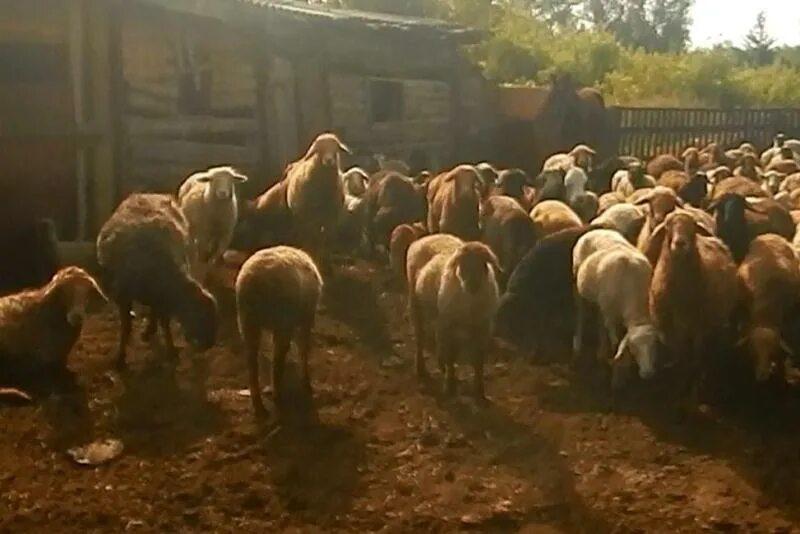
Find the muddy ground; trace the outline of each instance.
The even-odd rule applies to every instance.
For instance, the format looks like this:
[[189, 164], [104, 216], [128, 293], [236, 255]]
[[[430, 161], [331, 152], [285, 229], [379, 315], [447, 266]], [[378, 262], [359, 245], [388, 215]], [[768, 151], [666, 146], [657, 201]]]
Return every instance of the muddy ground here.
[[[564, 364], [534, 362], [499, 346], [492, 351], [487, 371], [488, 406], [478, 406], [468, 398], [470, 368], [461, 366], [463, 393], [451, 401], [440, 398], [436, 384], [419, 385], [412, 368], [413, 344], [402, 296], [383, 269], [361, 263], [342, 266], [329, 284], [317, 331], [312, 371], [319, 425], [302, 425], [302, 402], [297, 402], [297, 424], [257, 426], [247, 398], [238, 392], [247, 386], [245, 363], [235, 333], [229, 293], [222, 296], [225, 318], [222, 343], [208, 354], [207, 386], [201, 372], [184, 357], [176, 374], [152, 348], [135, 340], [130, 371], [122, 375], [110, 371], [116, 340], [117, 319], [110, 311], [91, 320], [70, 361], [86, 391], [85, 411], [58, 398], [0, 410], [0, 532], [455, 532], [800, 532], [800, 405], [793, 391], [778, 403], [741, 400], [734, 409], [715, 409], [688, 419], [676, 418], [670, 406], [670, 387], [644, 386], [614, 408], [606, 394], [575, 380]], [[64, 452], [69, 448], [105, 436], [122, 439], [126, 450], [115, 462], [96, 468], [77, 467]]]

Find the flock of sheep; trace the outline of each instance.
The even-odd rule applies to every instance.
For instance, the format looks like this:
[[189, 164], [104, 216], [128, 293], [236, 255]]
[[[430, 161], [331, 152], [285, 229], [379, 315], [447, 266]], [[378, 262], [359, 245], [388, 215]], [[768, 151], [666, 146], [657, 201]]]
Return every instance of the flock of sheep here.
[[749, 142], [727, 152], [716, 144], [688, 148], [680, 157], [664, 154], [646, 163], [625, 155], [596, 163], [593, 148], [583, 145], [549, 158], [535, 178], [518, 169], [499, 170], [489, 163], [463, 164], [435, 175], [424, 170], [414, 177], [403, 162], [382, 160], [380, 170], [370, 174], [357, 167], [342, 172], [341, 155], [351, 151], [332, 133], [319, 134], [303, 157], [288, 166], [282, 178], [257, 199], [242, 202], [235, 187], [248, 178], [230, 167], [215, 167], [188, 177], [175, 195], [135, 193], [124, 200], [103, 226], [96, 241], [97, 278], [76, 267], [63, 268], [46, 286], [0, 298], [0, 385], [22, 385], [45, 378], [71, 384], [66, 361], [94, 300], [112, 302], [118, 310], [120, 327], [116, 366], [124, 369], [136, 303], [146, 309], [144, 339], [152, 339], [160, 329], [168, 353], [177, 358], [170, 325], [175, 318], [192, 353], [206, 351], [217, 343], [218, 305], [206, 286], [212, 269], [227, 262], [241, 265], [235, 285], [238, 324], [248, 364], [252, 405], [258, 417], [266, 416], [259, 379], [259, 348], [264, 330], [273, 333], [272, 378], [274, 403], [280, 413], [284, 404], [284, 364], [292, 343], [297, 346], [305, 391], [311, 396], [309, 361], [315, 317], [326, 277], [332, 273], [331, 249], [386, 258], [407, 291], [409, 316], [416, 338], [416, 372], [422, 377], [428, 373], [423, 350], [432, 344], [447, 395], [456, 391], [455, 361], [465, 356], [474, 368], [474, 397], [484, 399], [483, 367], [493, 336], [499, 336], [537, 354], [562, 356], [571, 352], [575, 366], [588, 366], [614, 388], [624, 387], [635, 369], [641, 379], [656, 379], [663, 367], [678, 367], [687, 398], [693, 399], [707, 376], [744, 362], [755, 381], [783, 380], [785, 363], [800, 354], [800, 232], [800, 142], [777, 135], [773, 146], [759, 155]]

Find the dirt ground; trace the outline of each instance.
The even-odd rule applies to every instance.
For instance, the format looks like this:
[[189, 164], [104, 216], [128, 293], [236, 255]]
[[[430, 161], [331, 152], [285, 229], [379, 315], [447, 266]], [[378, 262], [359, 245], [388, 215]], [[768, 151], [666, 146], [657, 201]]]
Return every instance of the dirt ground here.
[[[312, 370], [318, 425], [257, 426], [252, 416], [250, 401], [238, 392], [247, 386], [246, 367], [235, 333], [230, 294], [220, 295], [225, 317], [221, 343], [208, 354], [207, 377], [184, 356], [176, 374], [154, 350], [135, 340], [130, 371], [120, 376], [110, 370], [115, 347], [117, 322], [114, 313], [100, 315], [88, 324], [70, 362], [86, 390], [86, 411], [55, 399], [0, 410], [0, 532], [470, 532], [800, 532], [800, 412], [794, 391], [779, 402], [741, 402], [737, 408], [681, 420], [672, 416], [669, 388], [651, 386], [612, 408], [606, 394], [575, 381], [565, 365], [536, 363], [496, 346], [487, 366], [488, 407], [469, 400], [470, 367], [461, 366], [462, 394], [450, 401], [439, 397], [437, 383], [419, 385], [413, 370], [413, 345], [402, 296], [383, 269], [359, 262], [341, 267], [330, 281], [318, 324]], [[74, 465], [64, 452], [69, 448], [104, 436], [120, 438], [126, 446], [121, 458], [93, 469]], [[270, 347], [264, 344], [264, 377]]]

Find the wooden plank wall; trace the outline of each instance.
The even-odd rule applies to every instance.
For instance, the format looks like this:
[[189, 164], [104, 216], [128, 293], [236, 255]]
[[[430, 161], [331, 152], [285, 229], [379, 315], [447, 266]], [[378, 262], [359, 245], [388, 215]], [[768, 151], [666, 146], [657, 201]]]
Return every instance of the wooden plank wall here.
[[704, 146], [711, 142], [717, 142], [725, 148], [736, 146], [745, 141], [753, 142], [759, 149], [769, 146], [775, 133], [780, 130], [791, 136], [800, 136], [800, 109], [743, 109], [727, 110], [719, 109], [611, 108], [613, 123], [617, 125], [618, 153], [648, 158], [664, 153], [680, 154], [687, 146]]
[[[183, 17], [176, 17], [132, 6], [125, 9], [122, 25], [122, 42], [123, 74], [125, 82], [124, 124], [125, 138], [123, 157], [122, 195], [141, 190], [173, 192], [189, 173], [215, 165], [233, 165], [247, 173], [257, 172], [260, 155], [257, 114], [257, 84], [254, 66], [248, 60], [244, 43], [238, 41], [233, 33], [213, 21]], [[209, 107], [199, 112], [187, 113], [179, 106], [179, 84], [181, 60], [180, 44], [184, 38], [201, 53], [200, 68], [210, 70]]]
[[421, 152], [434, 165], [441, 161], [447, 161], [452, 153], [454, 141], [450, 129], [452, 99], [450, 86], [445, 81], [424, 79], [396, 79], [403, 85], [404, 112], [401, 120], [376, 123], [371, 120], [370, 80], [387, 79], [346, 73], [332, 73], [329, 77], [332, 127], [338, 132], [357, 154], [370, 154], [379, 153], [408, 160], [414, 152]]

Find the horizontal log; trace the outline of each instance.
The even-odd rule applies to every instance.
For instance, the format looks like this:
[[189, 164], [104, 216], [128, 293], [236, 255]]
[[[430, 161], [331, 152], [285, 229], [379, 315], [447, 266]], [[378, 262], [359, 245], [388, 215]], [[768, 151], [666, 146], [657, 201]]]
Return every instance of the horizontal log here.
[[234, 165], [249, 164], [257, 161], [258, 157], [257, 149], [241, 146], [215, 144], [178, 140], [142, 139], [133, 139], [130, 143], [130, 155], [134, 165], [139, 161], [186, 163], [191, 163], [199, 167], [205, 165], [228, 164]]
[[254, 119], [238, 118], [222, 118], [205, 115], [198, 116], [177, 116], [165, 118], [150, 118], [133, 116], [129, 117], [127, 122], [129, 134], [139, 136], [189, 138], [203, 135], [219, 135], [248, 136], [255, 135], [259, 129], [257, 123]]

